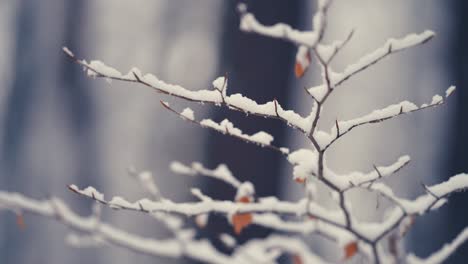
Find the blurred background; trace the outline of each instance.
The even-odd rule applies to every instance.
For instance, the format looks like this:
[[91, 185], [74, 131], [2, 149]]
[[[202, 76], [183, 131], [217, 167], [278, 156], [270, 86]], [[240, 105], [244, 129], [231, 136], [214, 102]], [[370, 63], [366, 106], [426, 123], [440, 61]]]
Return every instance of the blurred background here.
[[[228, 72], [230, 93], [242, 93], [262, 103], [277, 98], [285, 106], [305, 115], [312, 105], [302, 89], [320, 83], [318, 68], [315, 63], [301, 80], [294, 78], [294, 62], [296, 47], [283, 41], [240, 32], [238, 28], [237, 1], [201, 0], [197, 1], [141, 0], [60, 1], [56, 0], [0, 0], [0, 186], [2, 190], [17, 191], [36, 198], [59, 196], [82, 214], [90, 214], [91, 202], [68, 192], [66, 185], [73, 183], [83, 187], [91, 185], [109, 195], [122, 195], [132, 199], [141, 199], [143, 194], [126, 170], [129, 166], [151, 171], [165, 196], [178, 201], [193, 199], [189, 194], [190, 186], [197, 186], [216, 198], [233, 199], [234, 191], [215, 182], [175, 175], [167, 168], [174, 159], [186, 163], [200, 161], [210, 168], [225, 162], [239, 179], [253, 181], [259, 197], [275, 195], [285, 199], [295, 200], [302, 195], [303, 189], [291, 180], [292, 168], [278, 154], [196, 127], [173, 116], [160, 107], [159, 100], [168, 100], [180, 109], [188, 105], [196, 111], [196, 115], [221, 121], [226, 116], [247, 133], [264, 130], [274, 135], [276, 145], [293, 148], [312, 147], [300, 135], [279, 122], [252, 117], [210, 106], [200, 106], [161, 96], [142, 86], [87, 78], [79, 66], [70, 62], [61, 52], [61, 46], [67, 46], [81, 58], [101, 60], [124, 72], [134, 65], [167, 81], [195, 90], [210, 88], [212, 80]], [[466, 90], [468, 65], [467, 2], [462, 0], [439, 1], [425, 0], [404, 1], [336, 0], [330, 9], [326, 40], [343, 39], [351, 29], [356, 29], [353, 39], [337, 58], [333, 67], [337, 71], [383, 44], [386, 39], [432, 28], [438, 36], [427, 44], [392, 56], [352, 79], [338, 90], [327, 104], [321, 128], [328, 130], [336, 119], [349, 119], [406, 99], [419, 104], [430, 101], [434, 93], [442, 94], [452, 83], [458, 87], [449, 104], [440, 108], [409, 115], [377, 125], [356, 129], [329, 151], [328, 162], [334, 170], [344, 173], [356, 170], [370, 171], [373, 164], [389, 164], [405, 153], [412, 157], [411, 164], [388, 182], [402, 196], [411, 198], [423, 192], [420, 182], [434, 184], [460, 172], [468, 172], [468, 148], [467, 135], [468, 94]], [[74, 249], [64, 243], [67, 229], [54, 221], [30, 215], [25, 215], [26, 229], [20, 230], [12, 213], [0, 212], [0, 263], [177, 263], [185, 260], [154, 259], [118, 248], [90, 249]], [[417, 220], [405, 247], [420, 256], [425, 256], [453, 238], [468, 222], [467, 195], [456, 194], [445, 208]], [[316, 1], [246, 0], [249, 8], [263, 24], [284, 22], [300, 29], [310, 29]], [[141, 215], [104, 210], [104, 220], [138, 234], [163, 238], [168, 234], [161, 225]], [[358, 209], [363, 219], [379, 218], [386, 205], [377, 206], [378, 198], [357, 192], [352, 199], [360, 202]], [[217, 234], [231, 230], [225, 219], [212, 217], [200, 236], [210, 236], [218, 246]], [[249, 227], [238, 240], [266, 235], [271, 231]], [[447, 262], [463, 264], [468, 256], [468, 247], [464, 246]], [[334, 255], [325, 243], [312, 236], [310, 246]]]

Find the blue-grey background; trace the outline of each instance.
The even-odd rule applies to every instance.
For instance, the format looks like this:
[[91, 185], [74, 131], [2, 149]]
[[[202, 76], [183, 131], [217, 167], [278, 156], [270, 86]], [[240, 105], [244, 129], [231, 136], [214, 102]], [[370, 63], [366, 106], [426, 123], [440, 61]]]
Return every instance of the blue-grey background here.
[[[178, 107], [192, 106], [198, 116], [211, 117], [218, 121], [227, 116], [248, 133], [263, 129], [274, 135], [276, 144], [296, 148], [307, 145], [298, 134], [278, 122], [251, 117], [209, 106], [197, 106], [158, 95], [146, 88], [135, 85], [87, 78], [80, 68], [65, 58], [60, 49], [66, 45], [80, 57], [99, 59], [123, 71], [136, 66], [165, 80], [196, 90], [210, 87], [213, 78], [229, 73], [229, 92], [240, 92], [261, 102], [278, 98], [282, 104], [306, 115], [311, 103], [304, 94], [302, 87], [315, 85], [320, 81], [315, 63], [303, 79], [297, 81], [292, 74], [296, 47], [283, 41], [243, 33], [238, 30], [237, 1], [141, 0], [60, 1], [56, 0], [0, 0], [0, 189], [20, 192], [36, 198], [59, 196], [84, 215], [90, 213], [90, 202], [70, 193], [65, 186], [72, 183], [82, 186], [92, 185], [109, 195], [123, 195], [132, 199], [142, 198], [142, 192], [125, 171], [128, 166], [152, 171], [164, 195], [175, 200], [194, 199], [189, 196], [189, 187], [196, 184], [215, 197], [231, 199], [234, 191], [215, 182], [182, 177], [169, 172], [168, 165], [173, 159], [185, 162], [202, 161], [209, 167], [225, 162], [241, 180], [252, 180], [260, 196], [277, 195], [286, 199], [294, 199], [303, 193], [291, 180], [291, 168], [277, 154], [199, 128], [175, 118], [160, 107], [159, 100], [168, 100]], [[336, 92], [329, 102], [321, 129], [328, 129], [336, 118], [347, 119], [367, 113], [374, 109], [407, 99], [421, 104], [454, 83], [459, 88], [447, 106], [354, 131], [330, 151], [329, 164], [339, 172], [372, 169], [372, 164], [389, 164], [401, 154], [409, 154], [413, 159], [411, 165], [388, 183], [396, 188], [401, 196], [414, 197], [422, 192], [419, 182], [433, 184], [459, 172], [468, 171], [467, 154], [467, 107], [466, 76], [468, 63], [466, 17], [468, 2], [461, 0], [442, 1], [430, 0], [403, 1], [336, 0], [330, 10], [330, 20], [326, 40], [342, 39], [351, 28], [356, 30], [354, 38], [332, 67], [337, 70], [384, 43], [387, 38], [430, 29], [437, 31], [437, 37], [427, 45], [398, 54], [353, 79]], [[68, 230], [53, 220], [26, 215], [26, 231], [18, 230], [12, 213], [0, 212], [0, 263], [171, 263], [176, 261], [165, 259], [153, 259], [121, 249], [73, 249], [63, 242]], [[467, 225], [466, 195], [457, 193], [446, 207], [417, 222], [409, 234], [408, 249], [424, 257], [455, 236], [462, 227]], [[249, 9], [264, 23], [286, 22], [299, 29], [310, 29], [315, 1], [248, 0]], [[135, 214], [105, 210], [104, 219], [130, 231], [147, 236], [164, 237], [169, 234], [154, 220]], [[352, 198], [360, 203], [360, 216], [371, 219], [380, 214], [383, 208], [376, 209], [376, 200], [357, 194]], [[230, 229], [223, 218], [214, 218], [200, 235], [213, 237]], [[239, 239], [266, 235], [270, 231], [250, 228]], [[463, 263], [468, 251], [465, 245], [448, 263]], [[327, 247], [311, 238], [311, 246], [327, 252]]]

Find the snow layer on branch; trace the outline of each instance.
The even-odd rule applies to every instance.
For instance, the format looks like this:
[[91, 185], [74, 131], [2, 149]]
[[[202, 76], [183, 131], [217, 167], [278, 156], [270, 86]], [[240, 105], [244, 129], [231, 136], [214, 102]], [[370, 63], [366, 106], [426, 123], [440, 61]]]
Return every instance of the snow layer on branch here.
[[[88, 64], [91, 68], [96, 69], [99, 73], [112, 78], [118, 78], [122, 76], [122, 74], [117, 70], [104, 64], [103, 62], [97, 60], [93, 60]], [[88, 76], [95, 77], [97, 76], [97, 73], [94, 71], [88, 69], [87, 72]]]
[[318, 155], [315, 150], [307, 149], [300, 149], [293, 152], [288, 155], [288, 161], [294, 165], [293, 172], [293, 179], [297, 181], [303, 182], [310, 176], [317, 174]]
[[189, 120], [193, 120], [195, 119], [193, 110], [189, 108], [185, 108], [181, 113], [180, 115], [185, 118]]
[[300, 46], [298, 49], [296, 56], [296, 63], [300, 63], [305, 70], [309, 65], [310, 63], [310, 57], [309, 50], [308, 48], [304, 46]]
[[204, 90], [194, 91], [188, 90], [181, 86], [177, 85], [169, 84], [159, 79], [155, 76], [151, 74], [147, 74], [142, 77], [142, 80], [150, 85], [166, 92], [170, 95], [175, 95], [187, 98], [191, 100], [198, 101], [209, 101], [214, 102], [221, 103], [222, 101], [219, 95], [219, 92], [215, 90]]
[[315, 86], [308, 89], [309, 94], [316, 100], [320, 102], [322, 101], [328, 91], [328, 88], [326, 84], [322, 84], [322, 85]]
[[458, 247], [468, 240], [468, 228], [466, 228], [450, 243], [445, 244], [442, 248], [437, 251], [433, 253], [427, 258], [423, 259], [417, 257], [413, 254], [409, 254], [406, 260], [410, 264], [436, 264], [443, 263], [449, 256], [453, 254]]
[[355, 63], [347, 66], [344, 71], [340, 74], [334, 74], [332, 80], [332, 87], [341, 84], [345, 80], [356, 73], [364, 69], [388, 55], [414, 46], [422, 44], [426, 42], [432, 38], [436, 34], [432, 31], [427, 30], [419, 34], [410, 34], [402, 38], [398, 39], [394, 39], [392, 38], [386, 41], [384, 45], [376, 50], [362, 57]]
[[253, 200], [253, 196], [255, 195], [255, 190], [254, 186], [251, 182], [245, 181], [247, 182], [243, 182], [238, 188], [235, 199], [237, 201], [238, 201], [242, 200], [240, 199], [245, 197], [250, 199]]
[[150, 74], [143, 75], [140, 70], [134, 67], [124, 76], [118, 71], [100, 61], [93, 61], [93, 63], [88, 63], [84, 60], [79, 60], [65, 46], [62, 50], [77, 63], [81, 65], [92, 75], [96, 77], [101, 77], [109, 79], [114, 79], [131, 82], [138, 82], [148, 86], [159, 92], [181, 98], [187, 100], [202, 103], [211, 103], [217, 105], [221, 105], [225, 104], [229, 108], [249, 114], [259, 115], [261, 116], [280, 119], [289, 125], [304, 132], [308, 131], [311, 126], [313, 116], [303, 117], [297, 113], [291, 110], [284, 110], [276, 100], [261, 104], [241, 94], [226, 95], [226, 87], [222, 91], [221, 97], [219, 88], [227, 85], [227, 81], [224, 76], [218, 78], [213, 82], [214, 90], [201, 90], [195, 91], [189, 90], [181, 86], [167, 83]]
[[264, 25], [259, 22], [252, 13], [247, 12], [247, 8], [245, 4], [239, 4], [238, 9], [241, 14], [240, 29], [245, 32], [253, 32], [262, 35], [274, 38], [278, 38], [290, 41], [298, 45], [302, 45], [311, 48], [315, 47], [323, 34], [325, 15], [326, 10], [330, 4], [330, 0], [320, 0], [318, 3], [317, 11], [313, 19], [313, 31], [301, 31], [294, 29], [289, 24], [280, 23], [270, 26]]
[[439, 204], [440, 200], [444, 201], [444, 197], [456, 191], [459, 191], [468, 188], [468, 174], [459, 174], [454, 176], [453, 176], [447, 181], [427, 188], [429, 193], [422, 195], [417, 198], [413, 200], [409, 200], [397, 197], [392, 190], [387, 185], [380, 183], [376, 183], [371, 186], [371, 189], [379, 192], [383, 194], [396, 202], [409, 214], [421, 214], [427, 210], [431, 209], [434, 210], [439, 208], [443, 204]]
[[244, 13], [241, 18], [240, 25], [240, 29], [245, 32], [253, 32], [258, 34], [275, 38], [285, 39], [290, 41], [298, 45], [303, 45], [309, 47], [314, 47], [318, 40], [318, 36], [317, 32], [313, 31], [301, 31], [294, 29], [288, 24], [280, 23], [270, 26], [266, 26], [260, 23], [255, 17], [252, 13]]
[[357, 171], [342, 175], [335, 174], [330, 168], [326, 168], [325, 178], [332, 183], [338, 188], [342, 190], [350, 188], [354, 186], [359, 186], [365, 183], [369, 183], [383, 177], [389, 176], [393, 174], [409, 163], [410, 157], [406, 155], [400, 157], [397, 161], [392, 164], [388, 166], [384, 166], [378, 167], [370, 172], [366, 173], [361, 172], [357, 172]]
[[223, 233], [219, 235], [219, 237], [220, 241], [228, 248], [234, 248], [237, 244], [237, 243], [234, 237], [226, 233]]
[[[307, 199], [303, 199], [296, 202], [279, 201], [276, 197], [259, 198], [258, 202], [244, 203], [229, 201], [219, 201], [211, 199], [204, 199], [198, 202], [190, 202], [176, 203], [166, 199], [159, 201], [153, 201], [146, 199], [142, 199], [132, 203], [120, 197], [115, 197], [110, 201], [100, 201], [110, 207], [122, 209], [149, 212], [155, 212], [160, 211], [170, 213], [182, 214], [188, 216], [193, 216], [206, 213], [220, 213], [227, 214], [255, 212], [262, 213], [275, 212], [279, 214], [301, 215], [305, 215], [309, 214], [318, 218], [325, 219], [329, 222], [339, 224], [344, 224], [344, 213], [340, 210], [333, 210], [325, 208], [318, 204]], [[239, 196], [252, 194], [252, 184], [246, 181], [239, 190]], [[93, 197], [83, 193], [79, 188], [76, 192], [89, 198], [94, 199]]]
[[299, 253], [305, 260], [321, 260], [317, 257], [313, 257], [313, 253], [308, 253], [306, 245], [301, 246], [301, 240], [289, 237], [271, 237], [264, 240], [262, 239], [256, 240], [254, 244], [248, 244], [237, 247], [232, 256], [226, 255], [216, 250], [207, 239], [196, 240], [192, 229], [181, 230], [176, 234], [176, 238], [165, 239], [159, 240], [138, 236], [116, 228], [106, 223], [100, 223], [98, 226], [92, 217], [82, 217], [76, 214], [72, 211], [60, 199], [44, 200], [40, 201], [29, 198], [17, 193], [0, 192], [0, 204], [5, 208], [12, 210], [20, 210], [25, 212], [29, 212], [53, 218], [76, 230], [96, 237], [103, 241], [103, 243], [111, 244], [143, 254], [147, 254], [151, 256], [161, 256], [175, 258], [185, 257], [205, 263], [218, 263], [233, 264], [256, 263], [251, 257], [251, 253], [255, 256], [274, 260], [283, 252], [289, 252], [292, 250]]
[[445, 103], [446, 98], [447, 98], [452, 94], [455, 89], [455, 86], [451, 86], [446, 90], [445, 97], [438, 95], [434, 95], [430, 103], [425, 103], [420, 106], [408, 101], [404, 101], [399, 103], [388, 106], [382, 109], [375, 110], [370, 113], [363, 116], [345, 121], [337, 121], [337, 124], [331, 128], [330, 135], [328, 142], [322, 141], [320, 145], [322, 147], [328, 147], [332, 143], [338, 138], [343, 135], [347, 133], [355, 127], [367, 124], [377, 123], [400, 115], [417, 111], [425, 109], [431, 107], [435, 107]]
[[344, 44], [346, 40], [342, 40], [338, 41], [335, 41], [332, 43], [328, 45], [325, 45], [321, 44], [317, 45], [316, 50], [321, 59], [326, 62], [330, 61], [331, 59]]
[[311, 126], [312, 122], [312, 118], [308, 117], [304, 118], [297, 113], [291, 110], [284, 110], [279, 103], [275, 101], [271, 101], [264, 104], [259, 104], [253, 100], [244, 96], [241, 94], [233, 94], [225, 98], [226, 103], [233, 107], [236, 107], [243, 110], [244, 112], [249, 113], [272, 116], [279, 116], [287, 121], [291, 125], [295, 126], [305, 131]]
[[454, 191], [459, 191], [464, 189], [468, 187], [468, 174], [462, 173], [457, 175], [453, 176], [446, 181], [442, 183], [434, 185], [428, 188], [430, 191], [432, 193], [439, 197], [442, 197], [447, 195]]
[[225, 92], [227, 88], [227, 78], [223, 77], [219, 77], [212, 82], [213, 87], [221, 91]]
[[205, 119], [200, 122], [201, 125], [212, 128], [219, 131], [223, 133], [228, 133], [253, 142], [257, 143], [261, 145], [269, 145], [273, 141], [273, 137], [269, 134], [263, 131], [258, 132], [252, 135], [243, 134], [241, 130], [235, 127], [229, 120], [225, 119], [220, 123], [217, 123], [210, 119]]
[[[94, 234], [108, 242], [122, 247], [131, 249], [141, 253], [156, 256], [180, 257], [182, 253], [182, 249], [180, 243], [174, 239], [160, 240], [156, 240], [137, 236], [116, 228], [105, 223], [96, 224], [94, 218], [84, 217], [79, 216], [69, 209], [67, 205], [58, 199], [46, 200], [37, 200], [29, 198], [17, 193], [0, 192], [0, 204], [4, 205], [11, 210], [19, 209], [23, 211], [30, 212], [41, 215], [55, 218], [69, 226], [77, 230]], [[79, 190], [82, 193], [89, 193], [89, 191]], [[92, 190], [88, 188], [86, 190]]]
[[397, 204], [398, 206], [391, 210], [389, 214], [385, 216], [383, 223], [354, 222], [354, 229], [359, 232], [369, 239], [373, 240], [400, 221], [405, 215], [420, 215], [425, 213], [430, 210], [434, 210], [439, 208], [442, 204], [438, 204], [440, 200], [444, 200], [449, 195], [468, 188], [468, 174], [457, 174], [446, 181], [426, 188], [428, 193], [420, 196], [413, 200], [404, 199], [396, 196], [391, 188], [382, 183], [375, 183], [367, 188], [377, 191]]
[[104, 200], [104, 195], [96, 190], [95, 188], [90, 186], [84, 189], [80, 190], [77, 186], [72, 184], [72, 185], [69, 186], [69, 189], [80, 194], [90, 197], [92, 197], [98, 200]]
[[[170, 95], [174, 95], [195, 101], [209, 101], [215, 103], [221, 103], [222, 101], [217, 90], [206, 90], [192, 91], [178, 85], [169, 84], [159, 79], [155, 76], [149, 73], [144, 75], [141, 72], [138, 68], [134, 67], [125, 75], [123, 75], [117, 70], [98, 60], [94, 60], [88, 63], [84, 60], [79, 60], [75, 58], [77, 62], [84, 66], [89, 76], [96, 77], [103, 77], [128, 81], [140, 81], [160, 91]], [[63, 51], [67, 52], [65, 46]], [[73, 53], [70, 52], [73, 58], [74, 58]]]
[[175, 173], [186, 175], [190, 175], [193, 176], [198, 174], [224, 181], [232, 186], [237, 189], [241, 184], [241, 182], [233, 176], [232, 172], [229, 169], [225, 164], [220, 164], [213, 170], [205, 168], [201, 163], [195, 162], [192, 163], [191, 166], [187, 166], [179, 162], [175, 161], [170, 164], [170, 169]]
[[324, 149], [332, 140], [332, 139], [331, 135], [323, 131], [317, 130], [316, 130], [314, 134], [314, 137], [316, 141], [320, 148], [320, 149]]
[[394, 116], [399, 115], [401, 111], [401, 113], [405, 113], [413, 111], [419, 108], [414, 103], [407, 101], [403, 101], [403, 102], [385, 107], [386, 108], [376, 110], [364, 116], [357, 118], [345, 121], [339, 121], [338, 124], [340, 131], [347, 131], [351, 129], [351, 127], [355, 126], [359, 124], [374, 122]]

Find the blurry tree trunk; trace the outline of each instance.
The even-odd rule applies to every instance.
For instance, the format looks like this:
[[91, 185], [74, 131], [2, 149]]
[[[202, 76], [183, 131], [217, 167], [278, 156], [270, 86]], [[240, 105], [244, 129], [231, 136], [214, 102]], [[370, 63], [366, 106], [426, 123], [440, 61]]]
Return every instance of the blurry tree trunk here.
[[[36, 58], [33, 54], [34, 44], [34, 9], [40, 3], [36, 2], [22, 1], [17, 3], [16, 28], [16, 36], [14, 56], [11, 65], [14, 69], [12, 79], [12, 86], [6, 104], [6, 110], [2, 143], [2, 176], [3, 188], [11, 190], [25, 190], [21, 186], [23, 179], [16, 173], [21, 161], [19, 154], [19, 148], [24, 138], [27, 119], [28, 114], [33, 106], [33, 101], [34, 81], [38, 76], [37, 67], [38, 67]], [[13, 263], [19, 254], [20, 244], [20, 237], [10, 228], [6, 228], [2, 236], [4, 240], [0, 253], [2, 260], [8, 263]], [[9, 224], [4, 220], [3, 224]]]
[[[453, 125], [450, 129], [449, 146], [446, 150], [449, 154], [446, 161], [447, 170], [447, 175], [453, 175], [459, 173], [468, 171], [468, 89], [468, 30], [467, 32], [468, 19], [467, 15], [468, 9], [468, 2], [463, 0], [454, 0], [452, 3], [452, 16], [454, 25], [452, 34], [453, 38], [451, 42], [451, 69], [452, 77], [458, 89], [454, 98], [456, 101], [456, 107], [452, 116], [453, 120]], [[449, 210], [446, 226], [441, 227], [441, 241], [447, 241], [453, 238], [468, 222], [468, 213], [467, 209], [468, 199], [458, 195], [454, 195], [448, 204]], [[468, 245], [466, 244], [461, 246], [450, 259], [450, 263], [466, 263], [468, 256]]]
[[[15, 36], [13, 57], [10, 64], [13, 68], [11, 86], [8, 90], [7, 95], [2, 137], [1, 170], [5, 189], [27, 193], [36, 197], [42, 197], [53, 194], [59, 196], [67, 192], [65, 187], [67, 183], [76, 182], [91, 184], [97, 184], [96, 178], [98, 161], [95, 146], [92, 141], [94, 123], [92, 101], [85, 86], [79, 81], [83, 74], [61, 54], [60, 47], [68, 42], [77, 47], [82, 41], [80, 34], [80, 27], [84, 13], [85, 1], [67, 1], [60, 3], [53, 1], [18, 1], [16, 19], [11, 29]], [[64, 232], [48, 232], [47, 227], [35, 228], [43, 222], [34, 222], [34, 215], [25, 219], [28, 226], [27, 232], [20, 234], [20, 230], [13, 228], [7, 228], [4, 237], [6, 242], [0, 253], [2, 263], [27, 263], [33, 260], [46, 263], [64, 262], [71, 263], [96, 262], [95, 255], [89, 251], [78, 259], [79, 252], [70, 252], [74, 249], [55, 250], [59, 247], [63, 247]], [[78, 200], [71, 203], [82, 212], [89, 212], [89, 202]], [[5, 223], [11, 226], [11, 221]]]
[[[224, 24], [224, 31], [222, 35], [221, 66], [218, 72], [220, 76], [227, 74], [228, 78], [228, 94], [241, 93], [262, 103], [277, 98], [283, 106], [292, 107], [288, 100], [290, 92], [288, 88], [294, 67], [294, 61], [296, 48], [292, 44], [279, 40], [246, 33], [239, 30], [239, 16], [237, 12], [237, 1], [230, 1], [225, 5]], [[263, 149], [210, 131], [207, 135], [206, 157], [208, 166], [213, 167], [220, 163], [225, 163], [241, 181], [247, 180], [252, 182], [256, 187], [256, 191], [259, 196], [277, 195], [279, 190], [280, 163], [282, 156], [267, 149]], [[303, 10], [306, 1], [261, 0], [248, 2], [248, 9], [254, 13], [262, 23], [271, 24], [279, 22], [283, 22], [297, 28], [303, 20]], [[221, 110], [217, 108], [213, 118], [217, 121], [227, 118], [246, 133], [251, 134], [262, 130], [274, 135], [274, 144], [281, 146], [285, 144], [285, 126], [279, 122], [258, 117], [245, 117], [244, 114]], [[208, 188], [207, 193], [216, 197], [232, 200], [235, 194], [231, 188], [215, 182], [207, 181]], [[214, 232], [214, 235], [227, 231], [227, 226], [216, 221], [210, 222], [209, 232]], [[244, 233], [252, 235], [261, 235], [255, 232], [256, 228], [249, 227]]]

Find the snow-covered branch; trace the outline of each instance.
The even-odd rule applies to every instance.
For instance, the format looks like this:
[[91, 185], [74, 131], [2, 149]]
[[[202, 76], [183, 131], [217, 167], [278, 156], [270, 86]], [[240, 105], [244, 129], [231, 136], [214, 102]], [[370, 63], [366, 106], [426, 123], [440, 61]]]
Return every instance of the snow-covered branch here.
[[455, 86], [450, 86], [446, 91], [444, 97], [438, 95], [434, 95], [430, 103], [425, 103], [420, 106], [408, 101], [404, 101], [397, 104], [391, 105], [386, 107], [382, 109], [376, 110], [364, 116], [345, 121], [336, 121], [335, 126], [331, 130], [330, 134], [332, 137], [328, 142], [324, 143], [323, 149], [327, 149], [329, 147], [337, 140], [355, 128], [363, 125], [379, 123], [399, 116], [405, 114], [414, 112], [443, 105], [448, 97], [452, 95], [455, 90]]
[[[300, 239], [289, 236], [273, 236], [260, 240], [254, 240], [235, 249], [233, 255], [227, 255], [217, 250], [205, 239], [195, 239], [192, 229], [184, 229], [176, 223], [171, 223], [179, 232], [176, 238], [162, 239], [153, 239], [140, 236], [124, 231], [106, 223], [101, 223], [97, 225], [94, 217], [82, 217], [73, 212], [62, 200], [55, 198], [48, 200], [37, 200], [29, 198], [17, 193], [0, 192], [0, 203], [3, 209], [7, 209], [15, 212], [19, 210], [55, 219], [72, 229], [91, 236], [84, 236], [72, 234], [67, 239], [76, 246], [99, 246], [104, 243], [113, 245], [139, 253], [154, 256], [173, 258], [184, 257], [206, 263], [227, 263], [231, 264], [256, 263], [261, 259], [267, 263], [273, 263], [282, 253], [294, 253], [300, 255], [304, 261], [320, 261], [316, 263], [325, 263], [320, 257], [310, 252], [307, 246]], [[85, 237], [89, 243], [83, 245]], [[273, 249], [275, 253], [271, 254]]]
[[318, 219], [322, 219], [332, 224], [338, 225], [344, 221], [341, 212], [334, 210], [329, 210], [316, 203], [311, 203], [307, 205], [306, 200], [301, 200], [294, 202], [281, 201], [274, 197], [261, 198], [256, 202], [246, 203], [229, 201], [227, 200], [222, 201], [210, 199], [197, 202], [186, 202], [178, 203], [166, 199], [159, 201], [152, 201], [148, 199], [143, 199], [133, 202], [131, 202], [119, 196], [116, 196], [109, 200], [104, 199], [104, 195], [92, 187], [81, 189], [74, 185], [70, 185], [69, 189], [76, 193], [104, 204], [114, 209], [121, 209], [144, 212], [154, 212], [158, 211], [183, 215], [188, 216], [193, 216], [210, 212], [226, 214], [247, 213], [276, 213], [286, 215], [309, 215]]
[[319, 43], [323, 36], [325, 30], [326, 20], [326, 13], [332, 1], [330, 0], [320, 0], [318, 2], [317, 11], [314, 16], [313, 21], [313, 31], [301, 31], [293, 29], [288, 24], [280, 23], [270, 26], [263, 25], [259, 22], [252, 13], [247, 12], [247, 6], [241, 3], [238, 7], [241, 16], [240, 25], [240, 29], [245, 32], [250, 32], [269, 37], [282, 39], [310, 48], [314, 48]]
[[94, 217], [82, 217], [73, 212], [62, 200], [55, 198], [48, 200], [38, 200], [32, 199], [17, 193], [0, 192], [0, 203], [3, 209], [8, 209], [13, 211], [20, 210], [24, 212], [29, 212], [47, 217], [54, 218], [73, 229], [77, 231], [94, 234], [98, 236], [106, 242], [138, 252], [149, 255], [174, 257], [181, 256], [182, 252], [180, 245], [177, 241], [172, 239], [162, 240], [158, 240], [140, 237], [129, 233], [102, 222], [96, 226]]
[[464, 228], [458, 235], [451, 243], [445, 244], [442, 248], [437, 251], [433, 253], [428, 257], [424, 259], [417, 257], [413, 254], [408, 255], [407, 259], [406, 259], [409, 264], [436, 264], [443, 263], [450, 255], [454, 253], [455, 250], [468, 240], [468, 228]]
[[349, 173], [345, 175], [339, 175], [327, 168], [327, 172], [325, 174], [325, 178], [331, 182], [341, 190], [346, 191], [352, 188], [357, 187], [369, 185], [373, 185], [375, 181], [394, 174], [396, 173], [404, 167], [410, 162], [410, 157], [405, 155], [401, 157], [395, 162], [391, 165], [387, 166], [378, 167], [374, 165], [374, 169], [367, 173], [357, 172], [359, 171]]
[[281, 120], [290, 126], [303, 132], [308, 131], [310, 124], [311, 117], [303, 117], [292, 110], [284, 110], [276, 99], [263, 104], [260, 104], [253, 100], [239, 93], [230, 95], [226, 95], [227, 83], [222, 76], [213, 82], [214, 89], [210, 90], [206, 90], [193, 91], [178, 85], [169, 84], [159, 79], [155, 76], [151, 74], [142, 74], [140, 70], [136, 68], [132, 68], [126, 75], [100, 61], [94, 60], [88, 63], [87, 61], [78, 59], [68, 48], [64, 47], [63, 50], [65, 54], [75, 62], [84, 67], [89, 77], [102, 78], [130, 82], [139, 83], [151, 88], [157, 92], [193, 102], [212, 104], [225, 107], [248, 114]]
[[427, 30], [419, 34], [410, 34], [402, 38], [396, 39], [392, 38], [386, 41], [384, 45], [372, 52], [362, 57], [356, 62], [352, 64], [348, 65], [342, 73], [334, 73], [332, 79], [333, 87], [336, 87], [340, 85], [351, 77], [375, 64], [390, 55], [404, 50], [409, 48], [423, 44], [427, 42], [435, 36], [435, 32]]
[[460, 174], [453, 176], [447, 181], [430, 187], [424, 186], [425, 190], [428, 193], [413, 200], [409, 200], [401, 198], [398, 198], [388, 186], [382, 183], [376, 183], [371, 185], [369, 189], [377, 191], [394, 201], [402, 207], [407, 214], [422, 214], [432, 209], [437, 209], [447, 202], [446, 197], [454, 193], [468, 188], [468, 174]]
[[218, 123], [210, 119], [204, 119], [198, 122], [195, 118], [194, 113], [190, 108], [186, 108], [181, 112], [176, 111], [176, 110], [169, 106], [169, 103], [161, 101], [161, 104], [164, 108], [177, 115], [181, 118], [190, 122], [198, 125], [204, 128], [210, 129], [222, 134], [231, 136], [235, 138], [239, 139], [245, 142], [254, 144], [271, 149], [278, 152], [283, 155], [285, 155], [290, 151], [286, 148], [277, 147], [271, 144], [273, 140], [273, 136], [264, 131], [260, 131], [252, 135], [245, 134], [231, 122], [227, 119], [224, 119], [222, 122]]
[[[244, 213], [274, 213], [280, 215], [307, 215], [325, 223], [340, 228], [345, 232], [347, 231], [366, 241], [377, 241], [390, 231], [397, 227], [404, 217], [410, 215], [423, 214], [431, 209], [439, 208], [444, 202], [446, 197], [455, 192], [468, 188], [468, 174], [460, 174], [452, 177], [447, 181], [427, 188], [428, 193], [413, 200], [409, 200], [396, 197], [391, 189], [381, 183], [370, 183], [369, 189], [377, 191], [390, 199], [400, 207], [393, 210], [392, 216], [382, 223], [359, 222], [356, 218], [351, 226], [347, 226], [344, 213], [339, 210], [329, 210], [316, 203], [305, 200], [301, 200], [295, 203], [279, 201], [275, 198], [271, 197], [261, 199], [257, 202], [245, 203], [207, 199], [197, 202], [176, 203], [168, 200], [152, 201], [145, 199], [134, 202], [130, 202], [121, 197], [115, 197], [108, 201], [104, 199], [104, 195], [91, 187], [82, 190], [73, 185], [69, 186], [72, 191], [107, 205], [112, 208], [148, 212], [153, 212], [157, 211], [192, 216], [207, 213], [237, 214]], [[407, 158], [402, 158], [392, 166], [381, 168], [384, 174], [398, 170], [403, 164], [407, 163]], [[280, 220], [271, 216], [266, 218], [256, 217], [263, 220], [263, 224], [267, 218], [271, 227]], [[311, 232], [310, 228], [305, 225], [303, 232]], [[364, 179], [361, 183], [368, 181]]]

